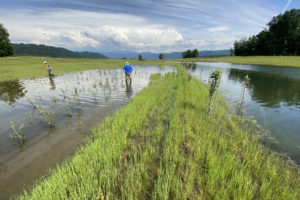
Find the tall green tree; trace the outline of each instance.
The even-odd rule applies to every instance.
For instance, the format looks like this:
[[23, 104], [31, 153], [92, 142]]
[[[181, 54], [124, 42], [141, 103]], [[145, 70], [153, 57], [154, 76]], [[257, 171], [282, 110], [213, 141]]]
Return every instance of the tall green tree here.
[[164, 54], [162, 53], [159, 54], [159, 59], [162, 59], [160, 60], [164, 59]]
[[143, 61], [144, 60], [141, 54], [138, 55], [138, 60], [141, 61]]
[[194, 49], [193, 51], [189, 49], [188, 50], [183, 52], [182, 55], [183, 58], [189, 58], [198, 57], [199, 53], [197, 49]]
[[283, 14], [273, 17], [271, 21], [267, 24], [269, 29], [265, 29], [258, 34], [258, 35], [247, 38], [244, 38], [234, 43], [234, 51], [235, 55], [247, 56], [250, 55], [300, 55], [300, 9], [291, 9]]
[[13, 49], [9, 39], [9, 34], [5, 27], [4, 28], [3, 24], [0, 24], [0, 57], [9, 56], [9, 55], [13, 55]]
[[199, 52], [198, 49], [194, 49], [192, 53], [193, 57], [198, 57], [199, 56]]

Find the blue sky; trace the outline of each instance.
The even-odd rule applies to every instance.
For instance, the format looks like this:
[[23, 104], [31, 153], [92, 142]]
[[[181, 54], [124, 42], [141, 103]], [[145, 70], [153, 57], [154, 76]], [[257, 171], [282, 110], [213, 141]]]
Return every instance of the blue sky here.
[[11, 42], [17, 42], [43, 44], [62, 47], [80, 51], [84, 50], [102, 52], [125, 50], [141, 52], [147, 51], [154, 52], [165, 52], [182, 51], [188, 49], [208, 50], [227, 49], [231, 48], [235, 40], [255, 34], [262, 30], [273, 17], [291, 8], [300, 8], [300, 0], [215, 0], [183, 0], [179, 1], [169, 0], [87, 0], [0, 0], [0, 22], [8, 29]]

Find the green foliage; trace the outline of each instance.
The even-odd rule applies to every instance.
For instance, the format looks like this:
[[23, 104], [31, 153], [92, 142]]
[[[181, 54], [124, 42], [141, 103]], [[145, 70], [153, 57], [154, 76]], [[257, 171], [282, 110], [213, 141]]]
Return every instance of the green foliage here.
[[17, 139], [18, 143], [21, 145], [25, 143], [26, 139], [27, 138], [23, 135], [22, 131], [24, 124], [22, 123], [17, 129], [14, 123], [13, 122], [9, 122], [11, 123], [11, 128], [13, 131], [14, 132], [10, 134], [10, 137], [13, 139]]
[[43, 110], [39, 105], [31, 101], [30, 102], [30, 103], [34, 108], [42, 117], [43, 121], [48, 124], [51, 128], [54, 128], [55, 126], [54, 122], [55, 112], [51, 112], [47, 110]]
[[138, 60], [141, 61], [143, 61], [144, 60], [141, 54], [138, 55]]
[[67, 113], [68, 117], [70, 117], [70, 119], [73, 115], [73, 111], [70, 104], [70, 102], [69, 98], [66, 102], [66, 104], [64, 108]]
[[159, 58], [160, 60], [164, 59], [164, 54], [162, 53], [159, 54]]
[[254, 132], [253, 124], [247, 123], [235, 116], [226, 114], [226, 107], [224, 101], [220, 99], [214, 115], [206, 115], [206, 106], [209, 100], [209, 93], [206, 86], [192, 78], [190, 82], [183, 70], [179, 67], [176, 73], [168, 74], [162, 77], [157, 74], [152, 76], [149, 86], [142, 91], [123, 108], [113, 116], [106, 118], [104, 122], [94, 129], [91, 139], [81, 148], [71, 160], [66, 161], [47, 177], [37, 182], [35, 186], [15, 199], [218, 199], [299, 199], [300, 195], [298, 169], [292, 169], [284, 164], [281, 159], [260, 144]]
[[21, 43], [19, 44], [12, 44], [13, 48], [14, 55], [17, 56], [43, 56], [57, 58], [84, 58], [99, 59], [103, 59], [108, 58], [104, 55], [99, 53], [89, 52], [76, 52], [68, 50], [64, 48], [49, 46], [43, 45], [29, 44], [25, 44]]
[[248, 74], [244, 77], [244, 81], [242, 83], [243, 87], [242, 88], [242, 92], [241, 96], [240, 105], [237, 112], [239, 114], [241, 114], [242, 106], [243, 106], [244, 98], [245, 89], [249, 87], [250, 83], [250, 79], [251, 80], [248, 75]]
[[300, 9], [293, 9], [288, 11], [273, 18], [268, 24], [268, 29], [265, 29], [257, 35], [248, 38], [243, 38], [243, 39], [234, 43], [234, 51], [235, 55], [239, 56], [260, 55], [300, 55]]
[[199, 53], [197, 49], [194, 49], [193, 51], [189, 49], [188, 50], [182, 53], [182, 58], [195, 58], [199, 56]]
[[245, 77], [243, 82], [242, 83], [244, 88], [248, 88], [250, 84], [250, 80], [251, 80], [248, 75], [248, 73]]
[[13, 49], [10, 42], [9, 38], [9, 34], [7, 30], [4, 28], [3, 24], [0, 24], [0, 57], [8, 56], [13, 55]]
[[211, 109], [212, 104], [211, 104], [213, 99], [216, 94], [218, 89], [221, 82], [222, 70], [223, 69], [219, 68], [210, 73], [209, 80], [209, 101], [207, 109], [207, 111], [208, 115]]

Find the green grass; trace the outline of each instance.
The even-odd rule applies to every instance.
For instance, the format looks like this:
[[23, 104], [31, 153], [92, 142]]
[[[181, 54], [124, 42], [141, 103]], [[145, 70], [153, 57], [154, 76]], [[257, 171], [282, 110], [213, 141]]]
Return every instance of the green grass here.
[[176, 59], [176, 61], [184, 61], [205, 62], [221, 62], [239, 64], [248, 64], [267, 65], [272, 66], [293, 67], [300, 67], [300, 56], [243, 56], [229, 56], [225, 57], [199, 58], [179, 59]]
[[39, 181], [22, 195], [16, 199], [160, 199], [244, 199], [300, 199], [300, 188], [299, 169], [288, 166], [278, 157], [261, 145], [254, 132], [255, 128], [253, 124], [246, 123], [234, 115], [227, 114], [227, 108], [225, 102], [219, 98], [214, 111], [210, 115], [206, 115], [206, 108], [209, 100], [207, 86], [194, 79], [190, 79], [184, 72], [179, 66], [177, 74], [168, 74], [163, 78], [159, 74], [153, 75], [149, 86], [143, 90], [122, 109], [95, 128], [91, 138], [85, 145], [79, 149], [74, 157], [51, 171], [49, 176]]
[[[45, 59], [50, 65], [53, 69], [52, 73], [59, 75], [67, 73], [86, 70], [91, 69], [105, 69], [122, 68], [126, 61], [127, 60], [113, 59], [82, 59], [60, 58], [38, 57], [2, 57], [0, 60], [0, 81], [6, 81], [20, 79], [20, 78], [24, 79], [40, 77], [47, 76], [47, 72], [43, 63]], [[130, 64], [134, 65], [136, 64], [141, 65], [145, 64], [158, 65], [171, 65], [172, 63], [185, 61], [196, 62], [222, 62], [244, 64], [252, 64], [276, 66], [283, 66], [300, 67], [300, 56], [259, 56], [239, 57], [236, 56], [232, 57], [203, 58], [177, 59], [153, 60], [140, 61], [135, 60], [137, 59], [129, 59]]]
[[[122, 68], [127, 60], [109, 59], [75, 59], [65, 58], [31, 57], [2, 57], [0, 60], [0, 81], [5, 81], [14, 80], [22, 78], [24, 79], [40, 77], [47, 76], [48, 74], [45, 67], [43, 63], [46, 60], [50, 65], [53, 68], [52, 73], [56, 75], [59, 75], [67, 73], [86, 70], [91, 69], [107, 69]], [[150, 61], [139, 61], [133, 59], [129, 60], [130, 64], [156, 64], [156, 62]]]

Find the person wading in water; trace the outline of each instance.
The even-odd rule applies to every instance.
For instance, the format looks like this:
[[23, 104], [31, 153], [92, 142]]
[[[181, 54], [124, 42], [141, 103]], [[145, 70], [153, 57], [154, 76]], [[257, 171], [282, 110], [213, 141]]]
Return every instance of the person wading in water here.
[[44, 61], [45, 66], [47, 71], [48, 71], [48, 75], [50, 76], [54, 76], [54, 74], [51, 74], [52, 69], [51, 66], [46, 62], [48, 61]]
[[123, 72], [124, 70], [126, 80], [126, 84], [128, 84], [128, 79], [130, 81], [129, 85], [131, 86], [132, 81], [131, 76], [132, 68], [127, 61], [124, 67], [123, 68]]

